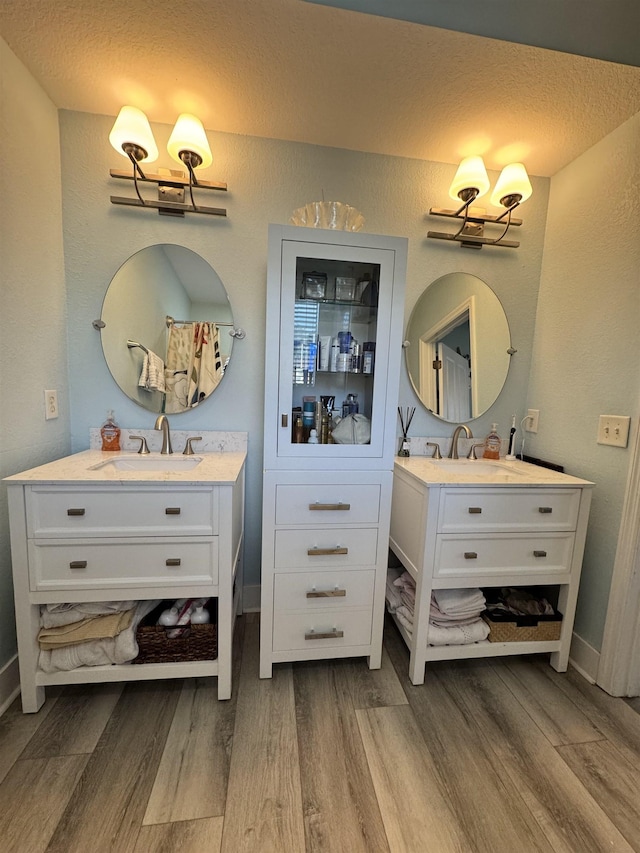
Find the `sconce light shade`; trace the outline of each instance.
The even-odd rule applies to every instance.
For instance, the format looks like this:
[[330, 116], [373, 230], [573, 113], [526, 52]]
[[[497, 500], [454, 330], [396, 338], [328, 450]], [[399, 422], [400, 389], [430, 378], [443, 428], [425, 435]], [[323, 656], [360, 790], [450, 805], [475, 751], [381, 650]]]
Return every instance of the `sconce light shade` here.
[[205, 131], [202, 124], [197, 117], [187, 113], [179, 115], [168, 142], [167, 147], [170, 156], [180, 163], [184, 163], [185, 159], [180, 152], [189, 152], [196, 155], [200, 162], [192, 162], [193, 167], [200, 165], [205, 168], [211, 165], [213, 159]]
[[511, 207], [515, 204], [522, 203], [532, 195], [532, 187], [525, 166], [521, 163], [514, 163], [504, 167], [499, 177], [491, 197], [491, 204], [498, 206]]
[[471, 156], [462, 160], [455, 175], [449, 190], [450, 197], [455, 200], [469, 201], [482, 196], [489, 190], [490, 184], [484, 163], [480, 156]]
[[147, 118], [143, 112], [135, 107], [123, 105], [109, 135], [109, 141], [117, 151], [125, 156], [130, 156], [129, 151], [133, 151], [134, 159], [138, 162], [152, 162], [158, 159], [158, 149]]

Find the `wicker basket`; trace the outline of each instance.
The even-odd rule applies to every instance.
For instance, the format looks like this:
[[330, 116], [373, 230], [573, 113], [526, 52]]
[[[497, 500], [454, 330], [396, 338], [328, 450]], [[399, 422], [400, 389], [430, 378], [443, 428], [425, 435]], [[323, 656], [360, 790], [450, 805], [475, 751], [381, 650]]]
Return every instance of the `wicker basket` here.
[[551, 616], [518, 616], [486, 612], [481, 616], [491, 629], [487, 640], [494, 643], [503, 642], [512, 642], [555, 641], [560, 639], [562, 620], [562, 615], [558, 612]]
[[156, 624], [160, 613], [172, 604], [170, 602], [164, 602], [146, 616], [139, 624], [136, 634], [139, 651], [138, 656], [131, 663], [138, 664], [200, 661], [217, 659], [217, 627], [215, 623], [187, 625], [185, 633], [179, 637], [169, 638], [165, 627]]

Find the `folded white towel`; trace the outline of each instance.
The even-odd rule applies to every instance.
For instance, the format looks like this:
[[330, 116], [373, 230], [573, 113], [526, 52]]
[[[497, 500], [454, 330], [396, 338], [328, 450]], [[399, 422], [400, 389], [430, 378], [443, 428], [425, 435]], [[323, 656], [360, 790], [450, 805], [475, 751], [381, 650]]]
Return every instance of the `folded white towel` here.
[[478, 614], [485, 609], [485, 598], [480, 589], [476, 588], [470, 589], [434, 589], [432, 594], [438, 607], [443, 614], [458, 615], [464, 614], [467, 615], [475, 613]]
[[84, 666], [92, 666], [128, 663], [138, 656], [138, 645], [136, 639], [136, 629], [142, 618], [161, 602], [159, 600], [139, 601], [130, 627], [123, 631], [115, 637], [87, 642], [52, 650], [41, 650], [39, 656], [39, 666], [42, 671], [49, 673], [60, 671], [67, 671]]
[[152, 351], [148, 351], [144, 355], [141, 373], [138, 385], [150, 391], [155, 390], [165, 393], [165, 366], [163, 360]]

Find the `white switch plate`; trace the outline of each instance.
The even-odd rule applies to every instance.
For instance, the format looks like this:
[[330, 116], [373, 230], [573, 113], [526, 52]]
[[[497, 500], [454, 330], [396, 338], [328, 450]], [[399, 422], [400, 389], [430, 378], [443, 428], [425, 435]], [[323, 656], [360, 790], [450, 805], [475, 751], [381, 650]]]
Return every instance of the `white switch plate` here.
[[58, 409], [57, 390], [44, 390], [45, 402], [45, 418], [46, 420], [58, 418], [59, 414]]
[[627, 447], [630, 425], [630, 416], [601, 415], [599, 418], [597, 443], [619, 447]]
[[525, 431], [533, 433], [537, 433], [538, 429], [539, 417], [539, 410], [535, 409], [528, 409], [527, 412], [525, 424]]

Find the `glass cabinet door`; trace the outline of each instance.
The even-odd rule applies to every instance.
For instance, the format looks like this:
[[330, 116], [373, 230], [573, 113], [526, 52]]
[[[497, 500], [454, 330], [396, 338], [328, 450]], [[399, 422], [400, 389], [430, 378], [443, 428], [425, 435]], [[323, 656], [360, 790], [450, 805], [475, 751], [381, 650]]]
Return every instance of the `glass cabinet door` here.
[[278, 455], [328, 458], [361, 456], [382, 457], [393, 281], [394, 252], [390, 250], [284, 241], [282, 245], [282, 268], [281, 287]]

